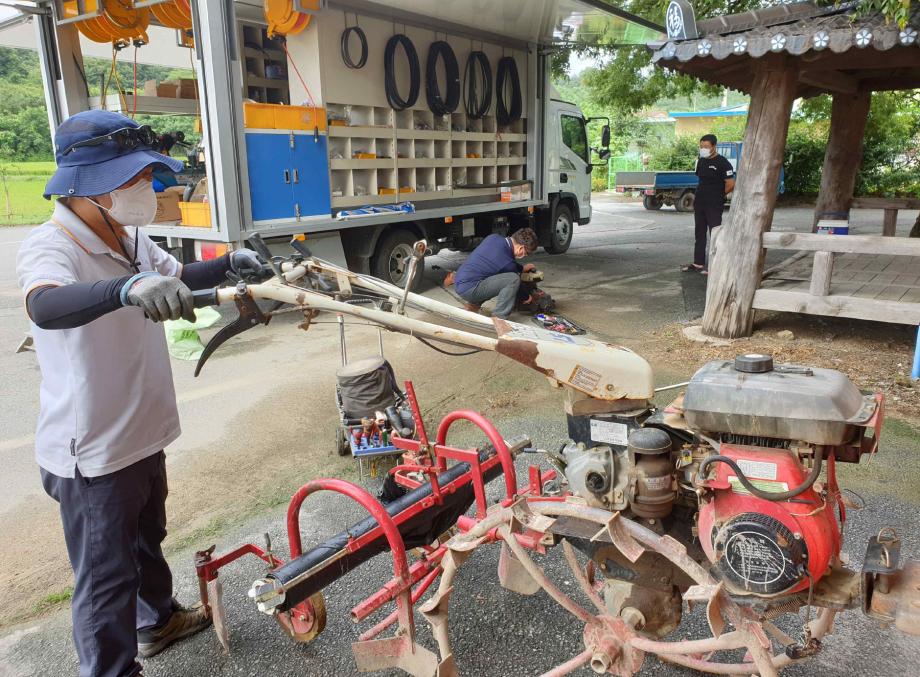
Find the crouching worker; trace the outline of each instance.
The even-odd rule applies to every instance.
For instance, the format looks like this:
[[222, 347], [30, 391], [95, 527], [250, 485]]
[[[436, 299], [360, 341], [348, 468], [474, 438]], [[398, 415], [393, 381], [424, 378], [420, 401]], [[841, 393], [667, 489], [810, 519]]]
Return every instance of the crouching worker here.
[[151, 180], [154, 168], [180, 171], [182, 162], [151, 151], [154, 132], [117, 113], [87, 110], [64, 121], [55, 133], [56, 171], [46, 186], [44, 198], [59, 194], [50, 220], [32, 231], [19, 250], [17, 267], [42, 377], [39, 414], [35, 443], [43, 488], [59, 504], [66, 546], [75, 577], [72, 605], [73, 636], [82, 677], [128, 677], [143, 673], [136, 654], [147, 657], [211, 624], [207, 611], [199, 604], [187, 609], [174, 600], [172, 574], [160, 548], [166, 533], [167, 484], [164, 448], [180, 435], [176, 398], [162, 320], [195, 317], [192, 290], [217, 286], [231, 270], [237, 273], [261, 271], [261, 262], [251, 250], [239, 250], [218, 259], [183, 266], [138, 229], [154, 220], [157, 203]]
[[521, 281], [519, 273], [535, 270], [534, 264], [521, 265], [517, 260], [533, 253], [539, 244], [533, 229], [525, 228], [514, 232], [510, 237], [503, 237], [497, 234], [490, 235], [481, 242], [457, 271], [454, 280], [456, 292], [467, 302], [466, 309], [477, 313], [485, 301], [496, 298], [493, 317], [507, 319], [515, 306]]

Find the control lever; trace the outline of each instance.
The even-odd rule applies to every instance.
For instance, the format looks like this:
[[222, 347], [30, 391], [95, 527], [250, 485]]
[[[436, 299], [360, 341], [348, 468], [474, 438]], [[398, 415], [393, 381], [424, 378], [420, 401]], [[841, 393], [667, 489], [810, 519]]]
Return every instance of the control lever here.
[[302, 235], [294, 235], [290, 242], [291, 247], [293, 248], [305, 258], [312, 258], [312, 253], [305, 243], [305, 237]]
[[424, 257], [427, 248], [427, 241], [423, 239], [414, 243], [412, 257], [409, 262], [405, 285], [404, 289], [396, 310], [396, 314], [400, 315], [404, 314], [404, 310], [415, 276], [417, 267], [419, 263]]
[[285, 282], [281, 269], [262, 238], [258, 232], [249, 235], [248, 239], [253, 248], [270, 266], [273, 272], [280, 282]]
[[[311, 250], [305, 245], [305, 237], [302, 235], [294, 235], [290, 242], [291, 247], [297, 251], [305, 259], [311, 259], [313, 256]], [[326, 292], [334, 291], [334, 287], [322, 276], [308, 271], [309, 277], [316, 282], [321, 289]]]
[[[239, 317], [234, 321], [219, 330], [206, 345], [196, 365], [194, 376], [198, 376], [207, 359], [215, 352], [217, 348], [229, 339], [259, 324], [268, 324], [272, 316], [264, 314], [248, 291], [245, 283], [241, 282], [237, 284], [235, 303], [239, 312]], [[216, 290], [203, 290], [194, 293], [197, 308], [200, 299], [216, 300]], [[208, 298], [207, 294], [212, 294], [212, 298]]]

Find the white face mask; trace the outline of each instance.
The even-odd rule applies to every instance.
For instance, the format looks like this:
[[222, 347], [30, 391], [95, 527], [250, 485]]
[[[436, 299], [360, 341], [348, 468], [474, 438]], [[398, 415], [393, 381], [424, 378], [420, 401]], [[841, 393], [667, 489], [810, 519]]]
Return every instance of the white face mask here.
[[699, 149], [699, 154], [700, 158], [706, 159], [710, 157], [711, 151], [710, 149], [702, 148]]
[[125, 226], [145, 226], [150, 224], [155, 217], [157, 206], [156, 194], [153, 190], [152, 182], [148, 180], [141, 180], [128, 187], [115, 190], [109, 193], [113, 205], [106, 210], [116, 222]]

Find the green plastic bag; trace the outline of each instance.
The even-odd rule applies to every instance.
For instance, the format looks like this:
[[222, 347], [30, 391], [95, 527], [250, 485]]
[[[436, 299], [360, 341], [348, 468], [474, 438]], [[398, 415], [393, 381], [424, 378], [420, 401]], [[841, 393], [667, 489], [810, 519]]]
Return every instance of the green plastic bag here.
[[193, 361], [198, 359], [204, 350], [204, 346], [201, 341], [197, 330], [208, 328], [215, 324], [220, 318], [220, 313], [210, 306], [196, 309], [196, 321], [192, 323], [182, 319], [173, 321], [169, 320], [164, 322], [164, 326], [169, 354], [174, 358], [184, 360]]

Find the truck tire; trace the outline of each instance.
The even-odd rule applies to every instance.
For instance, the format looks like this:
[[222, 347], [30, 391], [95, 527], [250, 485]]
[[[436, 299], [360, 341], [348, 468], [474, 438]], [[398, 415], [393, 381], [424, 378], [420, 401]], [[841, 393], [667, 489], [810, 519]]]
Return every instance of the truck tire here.
[[552, 254], [561, 254], [565, 252], [569, 249], [573, 237], [574, 223], [573, 216], [570, 207], [566, 204], [560, 203], [556, 205], [549, 224], [549, 234], [548, 243], [544, 248], [547, 253]]
[[384, 281], [404, 288], [408, 286], [410, 290], [416, 287], [422, 276], [422, 266], [417, 267], [413, 279], [410, 283], [407, 278], [414, 243], [420, 239], [416, 234], [411, 231], [403, 229], [395, 229], [381, 236], [371, 261], [371, 275]]
[[660, 210], [664, 203], [664, 197], [660, 195], [643, 195], [643, 205], [646, 210]]
[[675, 209], [679, 212], [689, 212], [694, 210], [695, 192], [691, 190], [687, 190], [682, 194], [675, 203]]

